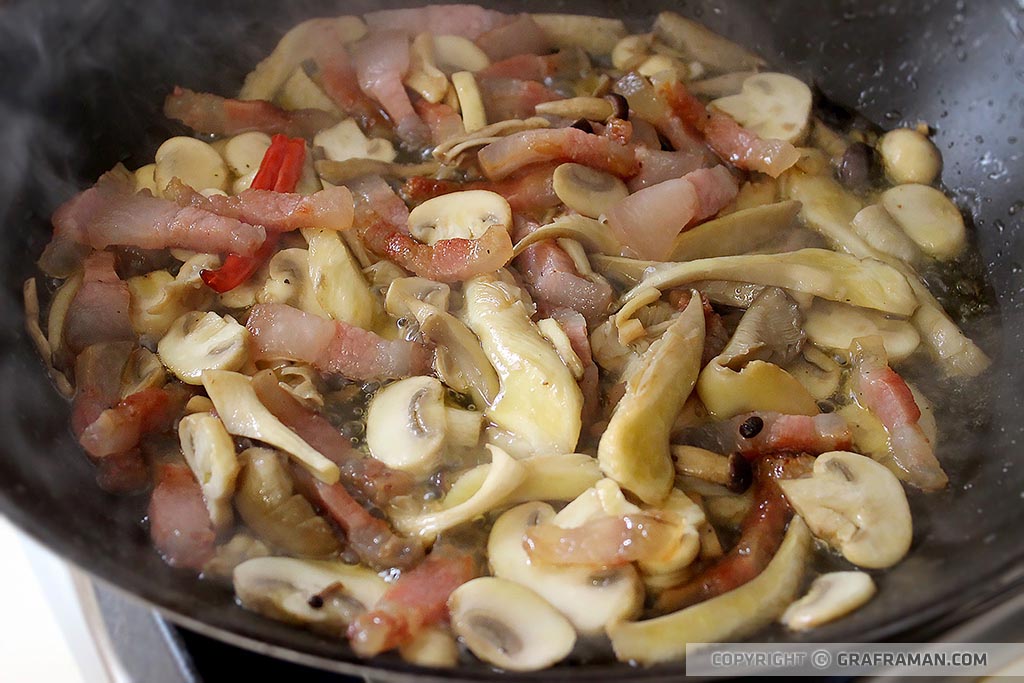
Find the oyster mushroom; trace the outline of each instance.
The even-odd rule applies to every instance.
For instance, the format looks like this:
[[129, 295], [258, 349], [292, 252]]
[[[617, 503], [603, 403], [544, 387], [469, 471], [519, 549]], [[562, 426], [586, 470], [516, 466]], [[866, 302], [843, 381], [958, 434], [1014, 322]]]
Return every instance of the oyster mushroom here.
[[435, 470], [441, 462], [447, 448], [463, 448], [475, 446], [479, 439], [482, 415], [477, 412], [446, 406], [444, 401], [445, 391], [439, 379], [427, 376], [416, 376], [397, 381], [379, 390], [370, 401], [367, 411], [366, 438], [371, 456], [393, 468], [424, 476]]
[[237, 566], [233, 573], [233, 586], [239, 601], [245, 608], [272, 618], [312, 628], [328, 635], [343, 636], [354, 617], [372, 607], [387, 589], [387, 583], [374, 572], [357, 565], [348, 565], [341, 562], [307, 560], [283, 557], [262, 557], [248, 560]]
[[804, 596], [789, 606], [780, 618], [780, 622], [792, 630], [803, 631], [828, 623], [842, 617], [859, 608], [873, 597], [876, 591], [875, 585], [870, 575], [860, 571], [843, 571], [823, 574], [815, 579]]
[[565, 658], [572, 650], [576, 641], [576, 633], [569, 621], [537, 593], [517, 583], [494, 577], [480, 577], [458, 587], [449, 597], [448, 604], [453, 631], [478, 658], [499, 668], [514, 671], [534, 671], [548, 667]]
[[803, 517], [814, 534], [842, 553], [845, 558], [858, 566], [877, 569], [892, 566], [901, 560], [909, 549], [912, 539], [912, 521], [905, 493], [898, 479], [884, 466], [867, 457], [851, 452], [834, 451], [820, 455], [815, 461], [812, 476], [799, 479], [782, 480], [778, 482], [791, 505]]
[[381, 304], [370, 288], [354, 256], [337, 232], [332, 230], [310, 230], [302, 231], [308, 242], [308, 279], [317, 302], [330, 317], [371, 331], [376, 321], [382, 316]]
[[495, 521], [488, 539], [488, 558], [494, 576], [518, 583], [532, 590], [546, 600], [565, 616], [581, 635], [600, 633], [606, 625], [630, 618], [639, 613], [643, 599], [643, 590], [637, 571], [630, 565], [602, 569], [550, 565], [531, 560], [523, 544], [525, 533], [532, 526], [553, 521], [555, 511], [547, 503], [533, 502], [520, 505], [505, 512]]
[[465, 304], [464, 319], [477, 338], [499, 378], [500, 390], [496, 398], [483, 411], [493, 425], [487, 431], [488, 439], [517, 456], [566, 453], [574, 451], [581, 429], [582, 394], [576, 381], [555, 350], [541, 334], [521, 299], [517, 288], [494, 275], [478, 277], [467, 283], [464, 290]]
[[232, 519], [231, 502], [239, 469], [234, 443], [219, 419], [211, 413], [194, 413], [184, 417], [179, 421], [178, 432], [180, 445], [186, 461], [200, 485], [211, 520], [216, 528], [224, 529], [230, 526]]
[[811, 538], [806, 525], [796, 516], [791, 522], [779, 550], [766, 567], [758, 576], [736, 589], [679, 611], [651, 619], [637, 622], [621, 622], [610, 625], [607, 632], [619, 661], [635, 661], [643, 665], [682, 660], [688, 643], [723, 642], [742, 639], [775, 620], [796, 596], [812, 551]]
[[334, 531], [325, 519], [317, 515], [307, 499], [294, 491], [294, 484], [286, 466], [276, 451], [263, 448], [250, 448], [239, 455], [240, 470], [234, 502], [239, 515], [248, 527], [267, 543], [292, 555], [303, 557], [322, 558], [331, 556], [341, 549]]
[[704, 315], [700, 296], [694, 295], [687, 307], [660, 337], [643, 355], [627, 381], [625, 394], [618, 404], [599, 443], [598, 458], [602, 471], [624, 488], [650, 504], [658, 504], [668, 496], [674, 476], [669, 447], [670, 432], [674, 420], [697, 381], [704, 344]]
[[566, 163], [558, 166], [553, 173], [552, 184], [554, 192], [567, 207], [587, 217], [596, 219], [605, 214], [607, 210], [628, 196], [629, 192], [624, 182], [615, 176], [575, 163]]
[[[535, 456], [518, 461], [525, 471], [523, 479], [501, 502], [502, 506], [534, 501], [572, 501], [601, 479], [601, 473], [595, 458], [586, 454], [572, 453]], [[442, 502], [446, 508], [455, 506], [467, 500], [481, 488], [489, 473], [492, 464], [483, 464], [466, 471], [452, 485]]]
[[698, 61], [713, 73], [725, 73], [759, 68], [764, 65], [764, 60], [735, 43], [713, 32], [700, 23], [681, 16], [675, 12], [665, 11], [658, 15], [653, 27], [654, 37], [679, 52], [685, 59]]
[[220, 316], [212, 312], [191, 311], [177, 319], [156, 346], [161, 362], [178, 378], [188, 384], [197, 385], [202, 384], [202, 374], [208, 370], [221, 370], [232, 371], [240, 369], [249, 359], [248, 347], [249, 331], [230, 316]]
[[336, 483], [340, 476], [338, 466], [316, 450], [278, 420], [259, 400], [251, 384], [250, 378], [239, 373], [220, 370], [208, 370], [202, 373], [202, 382], [229, 434], [258, 440], [280, 449], [288, 454], [320, 480], [328, 484]]

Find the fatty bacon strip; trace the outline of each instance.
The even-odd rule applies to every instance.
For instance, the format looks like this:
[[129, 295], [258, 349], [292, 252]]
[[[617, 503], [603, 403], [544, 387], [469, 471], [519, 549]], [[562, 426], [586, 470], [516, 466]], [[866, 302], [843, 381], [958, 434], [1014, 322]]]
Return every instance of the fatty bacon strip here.
[[432, 361], [432, 350], [417, 342], [402, 340], [387, 340], [374, 333], [344, 322], [324, 319], [285, 304], [268, 303], [256, 305], [252, 308], [246, 325], [252, 337], [254, 359], [285, 358], [309, 363], [323, 372], [340, 374], [350, 379], [376, 380], [414, 376], [429, 373]]
[[199, 93], [177, 86], [166, 99], [164, 105], [164, 114], [169, 118], [179, 121], [196, 132], [221, 136], [230, 136], [250, 131], [259, 131], [271, 135], [279, 134], [291, 137], [311, 139], [316, 133], [337, 123], [338, 117], [334, 114], [318, 109], [285, 110], [269, 102], [261, 100], [241, 100], [226, 98], [208, 93]]

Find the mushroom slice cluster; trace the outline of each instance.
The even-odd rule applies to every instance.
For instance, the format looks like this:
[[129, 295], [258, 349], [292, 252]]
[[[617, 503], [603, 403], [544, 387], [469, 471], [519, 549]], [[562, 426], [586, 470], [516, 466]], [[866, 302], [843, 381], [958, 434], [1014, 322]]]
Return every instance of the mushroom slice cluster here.
[[182, 418], [179, 424], [178, 431], [181, 449], [187, 463], [199, 482], [212, 521], [216, 527], [223, 529], [230, 526], [232, 519], [231, 503], [239, 470], [234, 443], [219, 419], [210, 413], [195, 413]]
[[523, 503], [503, 513], [495, 522], [490, 533], [487, 546], [489, 563], [494, 576], [518, 583], [531, 589], [546, 600], [565, 616], [580, 634], [598, 634], [609, 624], [634, 617], [642, 607], [643, 589], [638, 575], [632, 564], [602, 569], [598, 568], [559, 566], [543, 563], [531, 558], [524, 546], [526, 531], [533, 526], [553, 522], [556, 513], [550, 505], [540, 502]]
[[397, 381], [379, 390], [371, 400], [367, 409], [366, 438], [371, 455], [390, 467], [423, 476], [433, 472], [443, 460], [446, 450], [476, 446], [480, 438], [482, 413], [444, 405], [445, 388], [437, 378], [426, 376], [416, 376]]
[[843, 554], [846, 559], [861, 567], [879, 569], [894, 565], [906, 555], [912, 540], [912, 520], [905, 492], [898, 479], [887, 467], [865, 456], [850, 452], [834, 451], [816, 457], [811, 477], [778, 481], [791, 506], [805, 519], [813, 534]]
[[448, 602], [453, 631], [477, 657], [502, 669], [514, 671], [533, 671], [548, 667], [565, 658], [572, 650], [576, 641], [576, 633], [569, 621], [537, 593], [518, 583], [495, 577], [480, 577], [462, 585], [453, 592]]

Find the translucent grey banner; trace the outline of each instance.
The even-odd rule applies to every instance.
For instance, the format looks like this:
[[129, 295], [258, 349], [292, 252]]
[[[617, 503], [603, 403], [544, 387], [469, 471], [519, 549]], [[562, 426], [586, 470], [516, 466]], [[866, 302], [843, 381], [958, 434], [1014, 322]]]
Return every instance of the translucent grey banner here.
[[951, 676], [1024, 676], [1024, 644], [1015, 643], [708, 643], [691, 643], [686, 646], [686, 675], [733, 677], [753, 675], [768, 676], [912, 676], [928, 677]]

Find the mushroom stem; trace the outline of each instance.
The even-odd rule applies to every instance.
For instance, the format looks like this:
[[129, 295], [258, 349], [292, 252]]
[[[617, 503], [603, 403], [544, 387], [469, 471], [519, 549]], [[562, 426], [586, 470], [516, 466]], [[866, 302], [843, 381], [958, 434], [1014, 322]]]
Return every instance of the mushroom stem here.
[[748, 489], [752, 481], [752, 472], [749, 461], [737, 452], [727, 456], [697, 447], [684, 445], [676, 445], [671, 448], [677, 473], [722, 485], [736, 493], [741, 493]]

